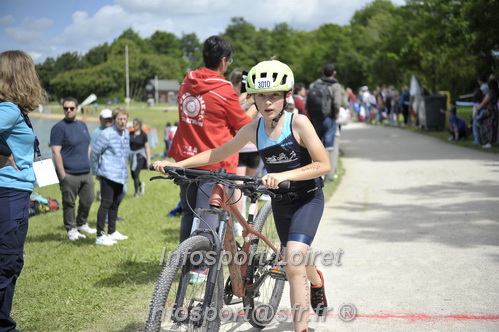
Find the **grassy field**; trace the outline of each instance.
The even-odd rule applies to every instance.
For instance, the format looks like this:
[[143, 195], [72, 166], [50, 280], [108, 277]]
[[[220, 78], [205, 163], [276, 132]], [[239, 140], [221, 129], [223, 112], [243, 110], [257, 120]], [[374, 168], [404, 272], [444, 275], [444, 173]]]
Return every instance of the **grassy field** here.
[[[130, 238], [111, 247], [95, 246], [95, 234], [75, 242], [68, 242], [63, 224], [61, 210], [30, 218], [30, 224], [25, 249], [25, 266], [17, 284], [12, 315], [18, 323], [18, 328], [24, 331], [132, 331], [142, 330], [149, 301], [158, 275], [161, 269], [160, 263], [163, 251], [173, 250], [178, 243], [180, 217], [167, 217], [167, 213], [177, 205], [179, 199], [178, 188], [170, 181], [148, 181], [155, 172], [143, 171], [140, 178], [147, 183], [145, 195], [133, 199], [133, 184], [128, 184], [128, 194], [120, 206], [119, 215], [126, 220], [117, 223], [117, 229]], [[130, 118], [141, 117], [148, 126], [157, 128], [160, 144], [151, 151], [159, 155], [163, 149], [163, 128], [167, 121], [176, 122], [178, 113], [174, 110], [164, 112], [163, 108], [151, 109], [138, 104], [132, 104]], [[57, 184], [42, 188], [36, 188], [35, 193], [61, 200], [61, 195]], [[339, 184], [344, 172], [340, 165], [338, 180], [328, 183], [325, 188], [326, 197], [330, 197]], [[89, 223], [94, 228], [99, 202], [94, 202], [90, 212]], [[55, 105], [52, 109], [55, 114], [62, 114]], [[88, 115], [95, 118], [99, 115]]]

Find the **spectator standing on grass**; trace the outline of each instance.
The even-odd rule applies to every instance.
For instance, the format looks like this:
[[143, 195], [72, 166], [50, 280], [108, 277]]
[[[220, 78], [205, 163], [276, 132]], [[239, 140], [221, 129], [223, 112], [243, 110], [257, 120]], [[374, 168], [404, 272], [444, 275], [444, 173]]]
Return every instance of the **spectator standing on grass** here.
[[0, 54], [0, 207], [1, 211], [0, 216], [0, 331], [16, 331], [16, 323], [10, 315], [16, 283], [24, 266], [24, 245], [28, 229], [29, 206], [30, 196], [34, 186], [35, 178], [33, 167], [33, 161], [35, 154], [35, 136], [27, 115], [45, 101], [45, 95], [35, 69], [35, 64], [29, 55], [22, 51], [5, 51]]
[[340, 108], [342, 105], [342, 88], [337, 79], [335, 78], [337, 74], [335, 63], [328, 63], [323, 66], [322, 77], [311, 84], [309, 91], [316, 85], [323, 84], [327, 85], [331, 101], [331, 109], [329, 115], [324, 116], [317, 112], [313, 113], [309, 103], [312, 99], [309, 93], [307, 100], [306, 107], [309, 112], [310, 119], [319, 137], [330, 156], [331, 166], [331, 170], [327, 177], [332, 180], [336, 172], [338, 152], [334, 151], [339, 149], [339, 136], [337, 120], [339, 115]]
[[99, 120], [100, 122], [100, 126], [96, 128], [92, 131], [90, 145], [90, 147], [92, 147], [100, 133], [106, 128], [110, 127], [113, 123], [112, 116], [112, 110], [108, 109], [103, 109], [100, 113]]
[[292, 97], [294, 101], [295, 107], [297, 110], [298, 108], [298, 113], [301, 114], [305, 115], [309, 117], [308, 113], [306, 110], [305, 104], [307, 93], [304, 83], [298, 82], [299, 83], [295, 83]]
[[133, 130], [130, 134], [130, 168], [135, 190], [134, 197], [138, 197], [139, 192], [142, 196], [145, 192], [145, 182], [141, 182], [139, 177], [141, 169], [147, 169], [149, 164], [151, 163], [151, 154], [147, 134], [142, 130], [143, 124], [142, 120], [136, 117], [133, 121]]
[[165, 144], [164, 157], [166, 157], [168, 156], [168, 152], [171, 144], [170, 132], [171, 134], [171, 123], [169, 122], [167, 122], [164, 129], [164, 142]]
[[484, 96], [482, 89], [478, 88], [476, 88], [473, 95], [473, 100], [472, 123], [472, 131], [474, 139], [473, 144], [477, 145], [481, 145], [480, 128], [480, 122], [479, 120], [483, 114], [484, 109], [483, 111], [479, 113], [478, 111], [478, 107], [483, 100]]
[[481, 75], [477, 77], [477, 80], [479, 87], [481, 90], [484, 96], [487, 94], [489, 87], [488, 89], [487, 79], [485, 75]]
[[405, 87], [404, 85], [402, 94], [400, 96], [399, 103], [399, 107], [401, 108], [403, 119], [402, 127], [404, 127], [408, 125], [409, 119], [410, 96], [409, 89], [406, 85]]
[[[108, 109], [103, 109], [100, 113], [99, 119], [100, 123], [99, 127], [95, 128], [91, 135], [90, 146], [91, 150], [97, 138], [104, 129], [113, 125], [112, 112], [112, 110]], [[100, 190], [98, 190], [96, 194], [96, 199], [100, 201]]]
[[[116, 230], [116, 224], [118, 213], [118, 209], [122, 199], [122, 194], [128, 178], [128, 169], [127, 165], [130, 149], [130, 135], [126, 128], [129, 114], [126, 109], [119, 107], [113, 110], [113, 119], [114, 125], [103, 130], [97, 139], [91, 151], [92, 169], [92, 173], [96, 175], [101, 184], [101, 201], [97, 216], [97, 233], [96, 244], [109, 246], [115, 244], [117, 241], [129, 238]], [[108, 217], [108, 230], [107, 235], [105, 232], [106, 217]]]
[[[203, 44], [203, 58], [205, 67], [189, 72], [181, 85], [178, 97], [179, 124], [170, 149], [169, 154], [175, 161], [181, 161], [202, 152], [222, 145], [232, 139], [236, 131], [246, 124], [251, 122], [251, 118], [246, 114], [240, 105], [238, 96], [231, 83], [224, 78], [224, 74], [233, 60], [234, 51], [231, 45], [225, 40], [218, 36], [210, 36]], [[182, 205], [182, 217], [180, 229], [180, 238], [181, 242], [190, 236], [193, 218], [193, 209], [197, 207], [204, 208], [208, 207], [208, 198], [205, 192], [209, 192], [213, 182], [202, 182], [195, 185], [180, 185], [180, 197]], [[235, 173], [238, 162], [238, 153], [216, 163], [201, 167], [207, 170], [224, 168], [230, 173]]]
[[[60, 187], [62, 195], [63, 217], [64, 225], [67, 231], [67, 236], [70, 241], [74, 241], [81, 238], [86, 238], [84, 234], [92, 234], [97, 233], [95, 229], [89, 227], [88, 222], [88, 217], [90, 209], [94, 199], [94, 184], [91, 172], [91, 167], [89, 158], [90, 148], [90, 135], [87, 127], [85, 123], [76, 119], [78, 111], [78, 103], [76, 99], [72, 97], [68, 97], [63, 100], [64, 119], [55, 124], [51, 129], [50, 140], [54, 160], [60, 183]], [[79, 197], [78, 210], [75, 217], [75, 208], [77, 196]]]
[[337, 128], [337, 123], [336, 123], [341, 105], [342, 96], [341, 91], [341, 86], [335, 77], [337, 73], [335, 65], [331, 63], [328, 63], [323, 66], [323, 77], [316, 80], [310, 87], [311, 89], [316, 84], [325, 84], [328, 86], [330, 95], [332, 99], [330, 116], [322, 117], [310, 114], [311, 120], [317, 133], [327, 150], [332, 150], [334, 146], [335, 136]]
[[497, 102], [498, 104], [499, 91], [498, 82], [494, 79], [488, 81], [488, 90], [479, 106], [477, 108], [479, 113], [483, 112], [483, 114], [479, 120], [482, 148], [491, 148], [493, 143], [497, 142], [498, 126], [498, 109]]
[[379, 124], [383, 124], [385, 117], [386, 112], [384, 95], [383, 92], [382, 87], [381, 89], [379, 86], [375, 89], [374, 94], [376, 102], [376, 107], [375, 107], [378, 118], [378, 120]]

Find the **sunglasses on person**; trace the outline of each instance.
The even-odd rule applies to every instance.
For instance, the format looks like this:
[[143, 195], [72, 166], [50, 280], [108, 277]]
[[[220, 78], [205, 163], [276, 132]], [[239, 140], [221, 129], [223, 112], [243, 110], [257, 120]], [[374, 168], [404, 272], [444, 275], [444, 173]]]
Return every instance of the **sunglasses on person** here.
[[63, 107], [64, 111], [69, 111], [67, 110], [73, 111], [77, 108], [75, 107]]

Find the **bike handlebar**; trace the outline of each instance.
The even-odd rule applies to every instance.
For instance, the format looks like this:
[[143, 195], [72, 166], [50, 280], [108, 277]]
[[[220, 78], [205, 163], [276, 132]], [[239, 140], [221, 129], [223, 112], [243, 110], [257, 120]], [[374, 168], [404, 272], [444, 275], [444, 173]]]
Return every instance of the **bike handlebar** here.
[[[225, 169], [213, 170], [206, 170], [194, 169], [171, 166], [167, 166], [163, 168], [170, 178], [188, 180], [189, 177], [193, 178], [202, 177], [208, 177], [214, 179], [214, 180], [221, 179], [232, 181], [241, 181], [246, 184], [252, 184], [261, 185], [262, 181], [260, 177], [244, 176], [230, 173], [226, 173]], [[282, 189], [288, 189], [290, 186], [290, 181], [282, 181], [278, 186]], [[149, 165], [149, 170], [155, 170], [153, 165]], [[238, 185], [234, 183], [234, 186], [237, 187]]]

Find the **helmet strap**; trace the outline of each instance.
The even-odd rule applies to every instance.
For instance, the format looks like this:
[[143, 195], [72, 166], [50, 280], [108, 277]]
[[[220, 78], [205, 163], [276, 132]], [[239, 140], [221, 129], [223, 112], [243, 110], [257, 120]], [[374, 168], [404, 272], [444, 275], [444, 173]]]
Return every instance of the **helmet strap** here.
[[274, 129], [277, 125], [277, 124], [284, 113], [287, 107], [288, 103], [286, 97], [287, 92], [284, 92], [284, 101], [283, 108], [276, 118], [273, 119], [271, 123], [271, 129]]

